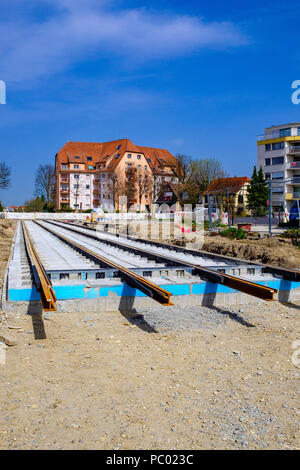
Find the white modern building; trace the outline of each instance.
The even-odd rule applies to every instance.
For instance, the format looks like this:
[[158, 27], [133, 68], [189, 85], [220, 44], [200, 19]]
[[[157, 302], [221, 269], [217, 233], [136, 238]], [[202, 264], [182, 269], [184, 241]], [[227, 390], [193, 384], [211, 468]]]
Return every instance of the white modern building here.
[[287, 215], [291, 208], [300, 198], [300, 122], [268, 127], [265, 130], [264, 135], [259, 136], [257, 142], [257, 166], [262, 168], [265, 175], [266, 179], [271, 180], [272, 186], [272, 209], [275, 213], [282, 209]]

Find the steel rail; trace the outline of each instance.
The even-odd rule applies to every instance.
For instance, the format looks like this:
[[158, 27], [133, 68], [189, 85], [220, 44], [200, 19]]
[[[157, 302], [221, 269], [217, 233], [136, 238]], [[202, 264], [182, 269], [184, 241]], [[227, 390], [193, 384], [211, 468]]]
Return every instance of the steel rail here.
[[[114, 234], [118, 238], [127, 238], [134, 241], [138, 241], [150, 245], [154, 245], [163, 248], [169, 249], [171, 248], [180, 253], [185, 253], [193, 255], [199, 255], [209, 259], [214, 259], [218, 258], [219, 260], [226, 261], [236, 264], [251, 265], [255, 267], [261, 267], [263, 272], [272, 274], [277, 275], [286, 280], [296, 282], [300, 282], [300, 271], [296, 269], [290, 268], [286, 268], [270, 265], [263, 263], [259, 263], [239, 258], [235, 258], [228, 256], [210, 252], [202, 250], [197, 251], [195, 250], [168, 244], [164, 242], [159, 242], [155, 240], [139, 239], [135, 237], [129, 236], [125, 236], [121, 234]], [[94, 227], [82, 227], [83, 228], [92, 231], [100, 233], [108, 233], [103, 230], [98, 230]], [[61, 222], [65, 225], [82, 228], [76, 224], [71, 222]], [[46, 221], [50, 223], [54, 223], [55, 222]]]
[[45, 270], [38, 256], [30, 238], [28, 230], [24, 221], [22, 221], [22, 227], [24, 238], [25, 248], [29, 259], [35, 285], [40, 295], [43, 308], [46, 311], [56, 311], [56, 296], [51, 283]]
[[[173, 249], [178, 252], [183, 253], [194, 255], [199, 255], [209, 259], [214, 259], [218, 258], [219, 260], [226, 261], [236, 264], [251, 265], [255, 267], [261, 267], [263, 272], [272, 274], [277, 275], [283, 278], [283, 279], [295, 282], [300, 282], [300, 271], [296, 269], [290, 268], [286, 268], [270, 265], [263, 263], [259, 263], [239, 258], [234, 258], [226, 255], [222, 255], [202, 250], [197, 251], [195, 250], [173, 245], [163, 242], [159, 242], [155, 240], [139, 239], [135, 237], [129, 236], [125, 236], [122, 234], [114, 234], [118, 238], [127, 238], [134, 241], [139, 241], [149, 245], [154, 245], [162, 248]], [[103, 230], [97, 230], [93, 227], [81, 227], [91, 231], [96, 231], [100, 233], [108, 233]], [[70, 222], [62, 222], [66, 225], [72, 226], [80, 228], [77, 224]]]
[[[211, 269], [202, 267], [201, 265], [186, 262], [174, 257], [170, 257], [154, 251], [144, 249], [123, 243], [117, 240], [101, 239], [97, 236], [84, 233], [79, 230], [69, 227], [65, 227], [66, 230], [78, 233], [98, 241], [114, 246], [118, 246], [128, 251], [137, 253], [149, 259], [159, 260], [169, 266], [186, 267], [192, 269], [193, 274], [199, 275], [203, 279], [215, 283], [223, 285], [267, 301], [274, 301], [274, 295], [278, 292], [277, 289], [267, 287], [257, 283], [230, 275], [224, 273], [220, 273]], [[51, 221], [51, 224], [56, 225], [62, 228], [61, 226]]]
[[165, 306], [171, 306], [174, 304], [169, 300], [172, 294], [164, 289], [163, 289], [151, 281], [128, 269], [123, 267], [112, 261], [99, 255], [80, 244], [60, 234], [36, 221], [35, 222], [37, 225], [50, 233], [77, 251], [93, 260], [93, 261], [102, 266], [116, 269], [119, 272], [121, 280], [130, 286], [139, 290], [154, 300]]

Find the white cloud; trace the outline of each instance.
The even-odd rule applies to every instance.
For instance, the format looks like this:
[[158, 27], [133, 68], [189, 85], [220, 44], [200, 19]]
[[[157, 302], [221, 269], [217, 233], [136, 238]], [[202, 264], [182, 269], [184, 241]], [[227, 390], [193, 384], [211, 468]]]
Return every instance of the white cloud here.
[[[24, 20], [0, 23], [0, 55], [6, 59], [0, 65], [1, 78], [11, 81], [33, 80], [40, 77], [53, 75], [58, 72], [66, 70], [72, 65], [87, 58], [120, 57], [123, 61], [133, 63], [182, 56], [206, 48], [225, 48], [247, 44], [247, 38], [230, 22], [206, 22], [199, 17], [184, 15], [174, 15], [163, 13], [150, 13], [144, 9], [120, 10], [112, 7], [110, 1], [100, 0], [48, 0], [47, 4], [56, 10], [49, 13], [48, 19], [39, 22], [33, 17], [23, 15]], [[19, 6], [25, 2], [19, 0], [14, 0]]]

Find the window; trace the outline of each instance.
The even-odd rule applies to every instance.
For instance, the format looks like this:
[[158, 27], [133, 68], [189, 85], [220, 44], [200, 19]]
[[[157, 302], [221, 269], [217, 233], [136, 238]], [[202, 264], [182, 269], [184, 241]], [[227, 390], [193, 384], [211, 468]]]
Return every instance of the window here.
[[150, 164], [151, 163], [151, 159], [149, 158], [147, 158], [147, 160]]
[[102, 174], [102, 178], [105, 178], [105, 174]]
[[128, 154], [127, 157], [130, 158], [131, 158], [132, 154]]
[[146, 166], [145, 164], [144, 169], [147, 170], [147, 165]]
[[117, 149], [118, 151], [121, 147], [121, 145], [118, 145]]
[[79, 165], [76, 165], [75, 163], [74, 168], [75, 169], [79, 169]]
[[88, 183], [86, 186], [86, 189], [90, 189], [90, 185]]
[[300, 127], [298, 127], [297, 130], [297, 135], [300, 136]]
[[79, 189], [79, 184], [74, 184], [74, 189]]
[[265, 144], [265, 151], [271, 151], [272, 147], [271, 144]]
[[272, 193], [282, 193], [284, 192], [284, 188], [282, 187], [273, 187], [272, 189]]
[[272, 165], [276, 165], [283, 164], [284, 162], [284, 157], [282, 156], [280, 157], [276, 157], [272, 158]]
[[287, 128], [283, 129], [280, 129], [280, 137], [292, 136], [291, 135], [291, 128]]
[[94, 166], [92, 165], [88, 165], [88, 169], [91, 170], [95, 169], [94, 168]]
[[117, 159], [120, 157], [120, 154], [119, 154], [114, 158]]
[[74, 159], [80, 159], [80, 157], [78, 156], [74, 156]]
[[61, 165], [61, 169], [65, 170], [69, 167], [67, 165], [63, 164]]
[[92, 157], [91, 156], [87, 156], [87, 161], [92, 161]]
[[273, 172], [272, 175], [272, 180], [280, 180], [284, 178], [284, 172]]
[[272, 150], [276, 150], [283, 149], [284, 147], [284, 142], [280, 142], [272, 144]]
[[137, 159], [140, 160], [141, 159], [141, 155], [137, 155]]
[[238, 195], [238, 202], [239, 204], [243, 204], [244, 201], [243, 196], [244, 195]]
[[265, 173], [265, 179], [268, 180], [270, 179], [270, 173]]
[[265, 161], [265, 166], [267, 166], [271, 165], [271, 159], [270, 158], [266, 158]]
[[79, 179], [79, 175], [77, 173], [75, 176], [74, 174], [74, 179]]

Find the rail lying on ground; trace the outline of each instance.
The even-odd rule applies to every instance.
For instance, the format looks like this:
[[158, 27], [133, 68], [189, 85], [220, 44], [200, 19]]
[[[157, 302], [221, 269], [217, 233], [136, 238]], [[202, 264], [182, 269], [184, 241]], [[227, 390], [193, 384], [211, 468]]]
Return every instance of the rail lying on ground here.
[[[155, 240], [141, 239], [121, 234], [114, 234], [116, 237], [139, 241], [145, 244], [169, 249], [171, 248], [178, 253], [184, 253], [193, 255], [197, 254], [206, 258], [223, 261], [228, 261], [233, 262], [236, 264], [242, 264], [253, 265], [253, 267], [262, 267], [262, 272], [280, 276], [282, 279], [294, 282], [300, 282], [300, 271], [292, 268], [285, 268], [247, 260], [239, 258], [223, 255], [202, 250], [197, 251], [179, 246], [173, 245]], [[84, 228], [92, 232], [107, 233], [103, 229], [102, 231], [97, 228], [84, 226]], [[63, 221], [64, 226], [81, 227], [75, 223]], [[54, 224], [56, 222], [48, 222]]]
[[151, 281], [128, 269], [123, 267], [112, 261], [97, 254], [78, 243], [72, 240], [37, 222], [36, 222], [41, 228], [47, 231], [83, 255], [88, 257], [102, 266], [117, 269], [120, 275], [121, 280], [130, 286], [139, 290], [164, 306], [174, 305], [170, 302], [171, 293], [163, 289]]
[[[277, 290], [251, 281], [215, 271], [211, 269], [203, 267], [199, 265], [185, 262], [173, 256], [169, 256], [146, 249], [126, 244], [119, 240], [113, 239], [101, 238], [101, 242], [113, 246], [119, 247], [131, 252], [137, 253], [149, 259], [153, 259], [164, 263], [168, 266], [178, 266], [192, 269], [193, 274], [197, 275], [203, 279], [214, 283], [221, 284], [228, 287], [245, 293], [267, 301], [275, 300], [274, 296], [277, 292]], [[81, 234], [100, 242], [99, 236], [91, 234], [84, 233], [81, 230]], [[65, 237], [57, 234], [57, 233], [44, 225], [38, 224], [42, 227], [55, 235], [64, 239]], [[71, 227], [67, 225], [64, 228], [72, 232], [80, 232], [80, 228]], [[56, 225], [60, 227], [62, 226], [51, 221], [51, 225]], [[73, 240], [71, 243], [74, 244]]]
[[23, 220], [22, 223], [22, 228], [23, 232], [26, 251], [30, 262], [30, 267], [32, 272], [35, 285], [40, 295], [43, 308], [46, 311], [56, 311], [56, 298], [51, 282], [48, 277], [46, 272], [33, 246], [27, 229]]

